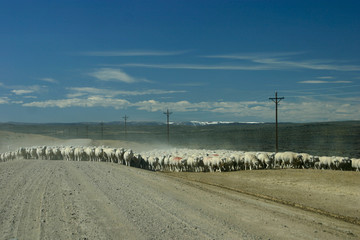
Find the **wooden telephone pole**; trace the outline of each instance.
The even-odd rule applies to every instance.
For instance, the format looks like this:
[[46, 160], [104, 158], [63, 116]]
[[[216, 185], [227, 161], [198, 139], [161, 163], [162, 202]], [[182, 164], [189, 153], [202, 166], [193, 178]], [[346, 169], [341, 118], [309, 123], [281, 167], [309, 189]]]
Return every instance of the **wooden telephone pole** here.
[[170, 136], [169, 131], [169, 116], [173, 113], [168, 111], [170, 110], [168, 108], [166, 112], [162, 112], [167, 115], [167, 141], [169, 145], [170, 139], [169, 134]]
[[127, 120], [129, 117], [125, 115], [123, 118], [125, 123], [125, 141], [127, 138]]
[[276, 121], [276, 152], [278, 152], [278, 105], [280, 101], [284, 99], [284, 97], [280, 97], [280, 99], [277, 95], [277, 92], [275, 92], [275, 98], [268, 98], [271, 100], [275, 103], [276, 107], [275, 115]]

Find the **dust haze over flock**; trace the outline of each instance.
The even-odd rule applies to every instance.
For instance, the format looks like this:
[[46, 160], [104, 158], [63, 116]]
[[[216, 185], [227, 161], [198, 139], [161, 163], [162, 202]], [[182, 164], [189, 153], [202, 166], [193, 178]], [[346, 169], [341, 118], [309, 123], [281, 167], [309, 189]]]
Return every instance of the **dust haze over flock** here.
[[0, 122], [84, 122], [115, 121], [127, 114], [134, 121], [165, 121], [162, 112], [169, 108], [173, 113], [173, 121], [212, 121], [271, 122], [274, 118], [274, 105], [268, 100], [276, 91], [286, 99], [280, 105], [279, 119], [285, 122], [310, 122], [359, 120], [360, 65], [358, 44], [360, 24], [357, 14], [360, 7], [358, 1], [275, 1], [220, 1], [168, 2], [158, 1], [135, 3], [129, 1], [115, 2], [50, 2], [40, 0], [30, 4], [22, 0], [20, 5], [9, 1], [1, 3], [1, 9], [6, 9], [1, 16], [2, 30], [0, 37], [1, 60], [0, 95], [0, 110], [7, 113], [0, 116]]

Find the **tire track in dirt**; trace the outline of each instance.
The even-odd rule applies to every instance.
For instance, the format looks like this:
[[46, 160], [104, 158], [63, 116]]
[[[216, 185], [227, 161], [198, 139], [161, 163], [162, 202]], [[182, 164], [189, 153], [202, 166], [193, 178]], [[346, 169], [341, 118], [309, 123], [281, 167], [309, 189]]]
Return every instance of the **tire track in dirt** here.
[[[44, 169], [38, 169], [38, 167], [41, 168], [41, 164], [37, 164], [35, 169], [33, 171], [36, 175], [36, 181], [32, 181], [28, 188], [27, 186], [23, 195], [26, 199], [22, 200], [24, 204], [22, 206], [22, 210], [19, 210], [19, 214], [21, 214], [18, 218], [18, 227], [16, 232], [16, 236], [25, 236], [29, 239], [41, 239], [42, 223], [42, 202], [47, 185], [47, 180], [49, 177], [48, 168]], [[28, 181], [30, 181], [33, 177], [32, 175]]]
[[47, 182], [47, 186], [42, 197], [41, 208], [40, 210], [41, 214], [41, 234], [40, 239], [73, 239], [73, 233], [76, 232], [76, 226], [67, 220], [72, 218], [67, 211], [70, 207], [70, 205], [66, 203], [66, 194], [64, 191], [64, 185], [66, 185], [65, 177], [66, 175], [66, 170], [63, 165], [64, 165], [64, 161], [50, 161], [51, 165], [51, 169], [49, 169], [50, 174], [48, 175]]
[[[26, 173], [30, 171], [29, 169], [31, 168], [32, 164], [27, 164], [24, 166], [22, 166], [21, 161], [12, 161], [14, 162], [10, 162], [2, 163], [0, 170], [0, 180], [1, 184], [0, 186], [1, 194], [2, 192], [1, 197], [0, 206], [2, 210], [5, 210], [4, 206], [6, 206], [12, 201], [13, 195], [15, 195], [21, 187], [22, 189], [26, 183], [26, 178], [24, 173]], [[21, 176], [20, 178], [18, 177]]]
[[[270, 210], [275, 215], [282, 215], [285, 217], [288, 213], [284, 214], [283, 207], [290, 207], [290, 211], [297, 214], [290, 214], [297, 219], [295, 220], [307, 224], [309, 223], [308, 219], [314, 219], [309, 221], [315, 225], [319, 224], [327, 227], [322, 232], [329, 232], [335, 236], [344, 234], [347, 239], [358, 238], [360, 232], [349, 230], [348, 222], [355, 225], [350, 225], [351, 229], [355, 229], [360, 230], [356, 227], [359, 225], [359, 219], [340, 215], [314, 208], [293, 202], [287, 201], [269, 196], [229, 187], [211, 182], [212, 181], [197, 180], [174, 175], [175, 174], [160, 173], [167, 177], [179, 181], [183, 184], [196, 187], [210, 193], [217, 195], [221, 195], [221, 197], [231, 199], [235, 196], [239, 196], [238, 193], [245, 196], [249, 196], [251, 198], [246, 198], [244, 203], [253, 205], [254, 208], [261, 206], [258, 201], [264, 201], [262, 202], [271, 204], [262, 210], [265, 212]], [[323, 219], [329, 222], [340, 220], [339, 225], [324, 224], [318, 219]], [[277, 206], [270, 203], [272, 202], [280, 205]], [[304, 210], [299, 212], [295, 209]], [[307, 214], [308, 211], [311, 215]], [[306, 238], [304, 234], [304, 239]]]
[[[85, 172], [90, 173], [95, 173], [96, 176], [103, 176], [106, 171], [106, 177], [105, 181], [99, 181], [95, 179], [95, 184], [100, 188], [104, 190], [110, 200], [116, 204], [121, 208], [126, 208], [127, 218], [137, 226], [139, 230], [152, 239], [162, 238], [169, 239], [178, 239], [181, 235], [181, 238], [211, 239], [211, 235], [206, 231], [202, 231], [197, 227], [195, 223], [186, 218], [187, 214], [183, 211], [181, 215], [175, 211], [171, 211], [169, 205], [164, 198], [161, 193], [168, 190], [171, 186], [166, 185], [161, 186], [149, 176], [147, 171], [136, 171], [135, 176], [132, 168], [116, 165], [111, 165], [111, 171], [104, 169], [102, 164], [87, 165], [91, 170]], [[108, 194], [115, 191], [120, 191], [121, 195], [117, 194]], [[147, 216], [151, 216], [157, 221], [151, 221]], [[198, 218], [198, 223], [205, 220]], [[188, 211], [193, 212], [190, 208]]]
[[299, 209], [329, 217], [340, 220], [360, 226], [360, 218], [356, 218], [333, 213], [331, 212], [316, 208], [308, 206], [298, 203], [284, 200], [279, 198], [275, 198], [275, 197], [257, 193], [252, 192], [240, 189], [237, 189], [214, 183], [198, 180], [191, 179], [173, 175], [167, 175], [167, 176], [175, 178], [182, 179], [186, 181], [190, 181], [216, 187], [239, 193], [258, 198], [264, 200], [270, 201]]
[[33, 160], [26, 163], [26, 170], [20, 172], [16, 175], [22, 177], [14, 179], [21, 179], [20, 183], [24, 182], [24, 184], [14, 188], [13, 193], [8, 196], [9, 201], [3, 202], [4, 206], [0, 209], [8, 209], [7, 217], [4, 221], [4, 227], [8, 229], [8, 237], [11, 238], [15, 237], [21, 239], [70, 239], [72, 235], [67, 235], [68, 230], [70, 225], [63, 220], [67, 218], [64, 209], [64, 202], [59, 191], [61, 182], [63, 178], [61, 173], [63, 161], [49, 161]]
[[[93, 173], [89, 176], [85, 173], [83, 163], [69, 162], [67, 165], [68, 174], [66, 176], [69, 190], [73, 192], [70, 196], [71, 201], [72, 215], [73, 223], [78, 226], [75, 237], [94, 239], [144, 239], [144, 236], [138, 234], [136, 228], [129, 222], [124, 213], [124, 209], [118, 208], [104, 193], [101, 188], [95, 187], [93, 178], [96, 177]], [[100, 179], [104, 176], [98, 176]]]

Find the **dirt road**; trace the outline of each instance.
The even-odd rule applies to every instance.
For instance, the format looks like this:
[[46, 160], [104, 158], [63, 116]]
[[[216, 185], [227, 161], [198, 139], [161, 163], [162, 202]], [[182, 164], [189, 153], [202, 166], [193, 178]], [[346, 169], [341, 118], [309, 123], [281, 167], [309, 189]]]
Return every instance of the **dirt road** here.
[[273, 169], [269, 170], [244, 171], [228, 172], [202, 173], [183, 172], [175, 173], [166, 173], [167, 175], [184, 178], [184, 179], [217, 186], [229, 189], [233, 191], [284, 204], [305, 210], [322, 214], [360, 225], [360, 176], [359, 172], [351, 171], [340, 171], [309, 169]]
[[17, 160], [0, 164], [0, 231], [1, 239], [167, 239], [329, 239], [360, 239], [360, 225], [353, 224], [247, 195], [217, 187], [177, 178], [164, 174], [108, 163], [29, 160]]

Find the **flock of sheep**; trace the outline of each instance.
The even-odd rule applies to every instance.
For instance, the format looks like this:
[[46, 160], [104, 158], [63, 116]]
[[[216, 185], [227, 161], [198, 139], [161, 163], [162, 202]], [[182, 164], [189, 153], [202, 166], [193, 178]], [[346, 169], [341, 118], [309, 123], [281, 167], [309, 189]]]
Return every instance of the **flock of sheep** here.
[[269, 152], [248, 152], [224, 150], [205, 150], [183, 149], [154, 150], [135, 154], [131, 149], [105, 147], [77, 146], [65, 146], [61, 147], [53, 146], [39, 146], [35, 147], [22, 147], [12, 152], [8, 152], [0, 154], [0, 162], [16, 159], [32, 159], [55, 160], [80, 161], [94, 161], [109, 162], [156, 171], [178, 171], [201, 172], [230, 171], [260, 169], [283, 168], [308, 168], [321, 169], [344, 170], [360, 170], [360, 159], [334, 156], [330, 157], [326, 156], [319, 157], [310, 155], [306, 153], [282, 152], [277, 153]]

